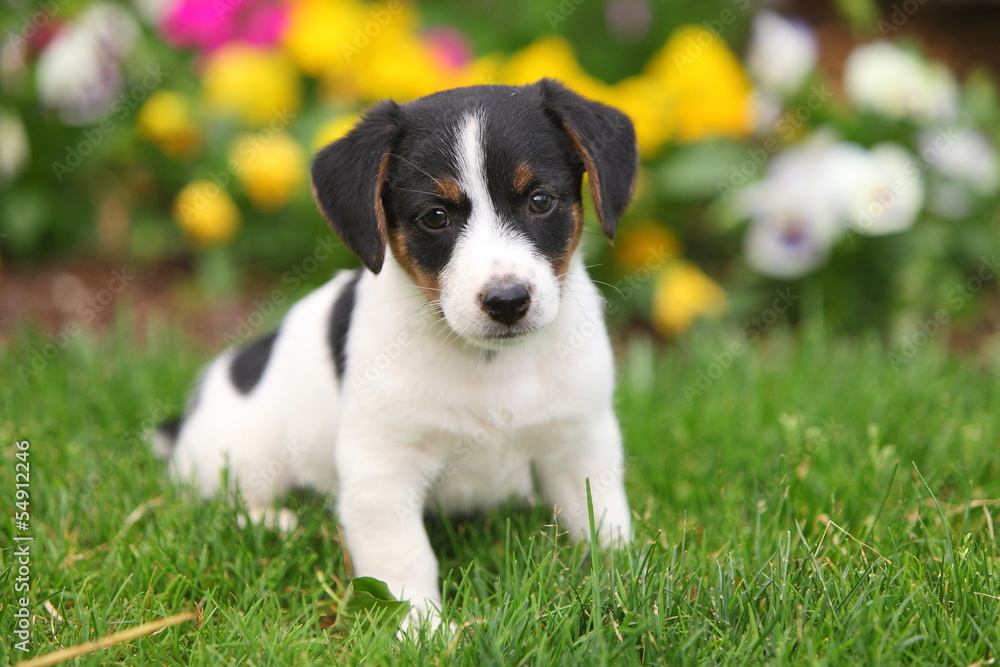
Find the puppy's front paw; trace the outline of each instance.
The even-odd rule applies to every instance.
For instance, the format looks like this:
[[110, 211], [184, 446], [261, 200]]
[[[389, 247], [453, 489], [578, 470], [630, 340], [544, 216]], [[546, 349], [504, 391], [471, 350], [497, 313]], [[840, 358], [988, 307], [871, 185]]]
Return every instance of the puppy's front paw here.
[[298, 523], [296, 514], [288, 508], [279, 509], [271, 507], [249, 507], [246, 514], [240, 514], [237, 519], [240, 528], [245, 528], [248, 523], [263, 526], [271, 530], [276, 530], [282, 533], [289, 533], [297, 529]]
[[450, 636], [458, 633], [458, 625], [452, 622], [446, 623], [441, 619], [440, 601], [428, 599], [418, 601], [413, 601], [409, 612], [403, 619], [397, 634], [398, 640], [418, 639], [423, 628], [429, 633], [447, 632]]
[[633, 541], [633, 534], [630, 520], [626, 519], [601, 525], [598, 530], [598, 541], [602, 548], [606, 549], [617, 550], [623, 548]]

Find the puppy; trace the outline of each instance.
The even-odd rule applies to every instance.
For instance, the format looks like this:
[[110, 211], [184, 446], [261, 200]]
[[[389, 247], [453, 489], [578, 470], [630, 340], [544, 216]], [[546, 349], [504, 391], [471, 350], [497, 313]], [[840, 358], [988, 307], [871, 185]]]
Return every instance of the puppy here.
[[175, 478], [194, 482], [204, 496], [239, 488], [253, 519], [295, 525], [287, 510], [275, 513], [273, 503], [292, 487], [307, 485], [336, 496], [337, 514], [355, 574], [382, 579], [397, 598], [412, 601], [411, 618], [438, 614], [441, 601], [436, 560], [422, 521], [427, 507], [462, 513], [493, 507], [514, 497], [534, 501], [536, 492], [558, 512], [558, 521], [575, 540], [589, 537], [587, 479], [601, 543], [611, 545], [631, 539], [631, 518], [624, 487], [621, 437], [613, 407], [613, 358], [603, 319], [603, 299], [586, 273], [579, 246], [584, 223], [581, 190], [584, 172], [603, 233], [610, 240], [631, 197], [637, 170], [636, 140], [631, 121], [617, 109], [585, 99], [550, 79], [526, 86], [474, 86], [437, 93], [403, 105], [387, 100], [373, 107], [346, 136], [317, 153], [311, 171], [313, 192], [321, 212], [367, 269], [345, 271], [292, 307], [276, 331], [240, 349], [227, 351], [208, 366], [183, 418], [160, 429], [157, 444]]

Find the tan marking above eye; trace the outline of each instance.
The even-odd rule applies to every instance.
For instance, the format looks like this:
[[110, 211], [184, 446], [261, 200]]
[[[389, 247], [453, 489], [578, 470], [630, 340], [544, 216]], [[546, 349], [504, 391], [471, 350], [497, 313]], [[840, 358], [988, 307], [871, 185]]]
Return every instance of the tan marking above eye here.
[[526, 191], [533, 181], [535, 177], [534, 173], [526, 163], [522, 162], [515, 169], [513, 177], [513, 185], [514, 189], [517, 193], [522, 194]]
[[463, 198], [463, 192], [457, 181], [451, 177], [445, 176], [436, 180], [435, 194], [443, 200], [456, 205], [460, 204]]

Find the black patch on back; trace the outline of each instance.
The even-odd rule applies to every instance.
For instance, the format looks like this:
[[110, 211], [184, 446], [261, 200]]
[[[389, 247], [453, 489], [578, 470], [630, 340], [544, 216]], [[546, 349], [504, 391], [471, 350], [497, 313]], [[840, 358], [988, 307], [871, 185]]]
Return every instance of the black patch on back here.
[[330, 316], [328, 327], [328, 339], [338, 380], [343, 378], [346, 366], [346, 343], [356, 299], [356, 288], [362, 272], [358, 269], [344, 286], [334, 303]]
[[275, 331], [252, 342], [239, 350], [232, 360], [230, 367], [230, 378], [235, 387], [244, 395], [249, 394], [259, 382], [267, 366], [278, 331]]

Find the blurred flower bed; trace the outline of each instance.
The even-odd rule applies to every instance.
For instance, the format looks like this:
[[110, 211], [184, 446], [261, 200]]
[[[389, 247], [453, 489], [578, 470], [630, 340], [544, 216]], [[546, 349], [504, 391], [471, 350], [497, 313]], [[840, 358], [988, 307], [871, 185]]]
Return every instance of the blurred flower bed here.
[[[137, 0], [133, 3], [51, 0], [27, 4], [2, 20], [0, 130], [0, 258], [22, 264], [77, 252], [150, 263], [189, 255], [206, 281], [231, 286], [249, 261], [278, 275], [316, 251], [328, 234], [311, 200], [306, 169], [312, 152], [347, 132], [366, 105], [388, 96], [403, 102], [445, 88], [481, 83], [523, 84], [547, 75], [627, 112], [636, 123], [643, 163], [635, 200], [612, 249], [594, 235], [588, 241], [594, 275], [612, 287], [606, 292], [614, 316], [644, 322], [663, 336], [681, 336], [700, 318], [731, 317], [757, 330], [772, 323], [755, 317], [780, 299], [789, 322], [815, 317], [852, 331], [872, 326], [886, 332], [969, 315], [996, 278], [998, 166], [995, 145], [1000, 109], [993, 80], [977, 71], [960, 81], [946, 67], [923, 56], [920, 46], [865, 38], [853, 49], [836, 81], [818, 70], [819, 43], [809, 27], [767, 11], [755, 12], [746, 0], [713, 0], [672, 8], [643, 0], [484, 3], [483, 8], [458, 10], [445, 0], [417, 4], [400, 0]], [[354, 263], [344, 248], [330, 243], [321, 248], [339, 266]]]

